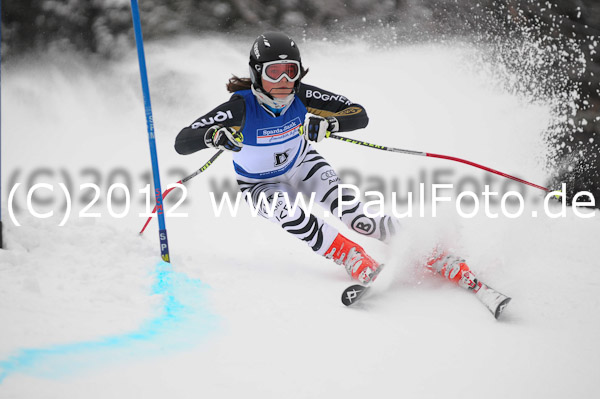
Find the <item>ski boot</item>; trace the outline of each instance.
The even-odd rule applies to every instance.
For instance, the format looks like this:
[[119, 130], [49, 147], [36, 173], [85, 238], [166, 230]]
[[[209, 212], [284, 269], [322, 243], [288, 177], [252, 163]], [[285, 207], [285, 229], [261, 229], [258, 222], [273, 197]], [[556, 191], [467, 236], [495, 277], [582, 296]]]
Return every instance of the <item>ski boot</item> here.
[[354, 279], [363, 284], [367, 284], [375, 280], [381, 265], [368, 255], [362, 247], [338, 233], [331, 246], [325, 253], [325, 258], [332, 259], [336, 263], [344, 266], [349, 275]]

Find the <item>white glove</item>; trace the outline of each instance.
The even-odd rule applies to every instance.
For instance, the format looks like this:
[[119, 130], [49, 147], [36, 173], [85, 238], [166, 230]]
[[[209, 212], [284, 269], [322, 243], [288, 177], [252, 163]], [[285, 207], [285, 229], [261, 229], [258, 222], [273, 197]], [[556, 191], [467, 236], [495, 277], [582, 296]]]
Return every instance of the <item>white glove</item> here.
[[220, 125], [214, 125], [207, 130], [204, 137], [207, 147], [212, 147], [224, 150], [239, 152], [243, 145], [243, 137], [241, 133], [237, 132], [233, 128]]
[[306, 118], [303, 126], [303, 131], [307, 136], [310, 141], [318, 142], [322, 141], [326, 137], [328, 137], [328, 132], [337, 132], [339, 129], [339, 123], [335, 117], [329, 117], [325, 118], [320, 116], [311, 116]]

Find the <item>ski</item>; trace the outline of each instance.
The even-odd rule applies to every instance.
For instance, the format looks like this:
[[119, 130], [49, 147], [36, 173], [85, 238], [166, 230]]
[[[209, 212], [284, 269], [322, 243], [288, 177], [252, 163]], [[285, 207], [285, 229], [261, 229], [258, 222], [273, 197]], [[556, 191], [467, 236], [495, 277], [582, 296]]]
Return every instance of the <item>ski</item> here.
[[[480, 302], [487, 308], [496, 319], [500, 317], [504, 310], [511, 300], [511, 298], [495, 290], [482, 282], [478, 281], [477, 285], [481, 284], [479, 288], [475, 293], [475, 295]], [[344, 290], [341, 297], [342, 303], [346, 306], [350, 306], [360, 301], [369, 292], [372, 283], [383, 268], [382, 264], [376, 271], [370, 282], [367, 284], [355, 284], [351, 285]]]
[[360, 300], [370, 289], [370, 285], [376, 278], [385, 265], [381, 264], [374, 273], [369, 283], [364, 285], [360, 284], [354, 284], [348, 287], [343, 291], [341, 299], [343, 304], [346, 306], [350, 306], [354, 304]]
[[[481, 286], [475, 294], [477, 298], [490, 312], [497, 320], [499, 318], [511, 300], [511, 298], [497, 291], [481, 282]], [[358, 302], [368, 293], [371, 288], [371, 283], [365, 285], [359, 284], [354, 284], [346, 288], [343, 292], [341, 298], [342, 303], [346, 306], [351, 306]], [[381, 266], [376, 273], [378, 274], [381, 269]]]
[[503, 312], [506, 307], [511, 300], [511, 298], [495, 290], [483, 283], [481, 283], [481, 288], [474, 294], [486, 307], [492, 314], [497, 320]]
[[356, 284], [350, 286], [345, 289], [342, 295], [342, 302], [345, 306], [349, 306], [359, 301], [370, 288], [369, 286], [365, 286], [360, 284]]

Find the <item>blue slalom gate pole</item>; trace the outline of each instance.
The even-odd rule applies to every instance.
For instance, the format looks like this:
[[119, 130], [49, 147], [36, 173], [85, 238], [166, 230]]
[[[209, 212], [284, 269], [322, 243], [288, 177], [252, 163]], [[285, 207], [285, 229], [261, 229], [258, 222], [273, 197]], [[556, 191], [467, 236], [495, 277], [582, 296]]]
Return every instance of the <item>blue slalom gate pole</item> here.
[[152, 166], [157, 215], [158, 217], [161, 258], [166, 262], [170, 262], [168, 243], [164, 215], [164, 211], [158, 164], [158, 160], [156, 146], [153, 120], [145, 59], [138, 2], [137, 0], [131, 0], [131, 6], [135, 37], [137, 49], [144, 102]]

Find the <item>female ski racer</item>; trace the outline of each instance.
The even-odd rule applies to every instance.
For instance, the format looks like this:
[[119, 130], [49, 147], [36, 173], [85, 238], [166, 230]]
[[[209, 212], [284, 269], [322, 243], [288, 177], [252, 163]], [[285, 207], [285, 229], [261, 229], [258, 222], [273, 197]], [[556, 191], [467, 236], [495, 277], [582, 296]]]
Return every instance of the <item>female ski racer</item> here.
[[[312, 146], [327, 137], [329, 133], [346, 132], [367, 127], [368, 117], [364, 108], [344, 97], [302, 82], [308, 70], [304, 68], [296, 42], [283, 33], [269, 32], [259, 36], [251, 47], [249, 64], [250, 78], [232, 77], [227, 85], [228, 91], [233, 93], [230, 99], [180, 131], [176, 139], [175, 148], [179, 154], [187, 155], [206, 148], [216, 148], [231, 151], [237, 180], [242, 193], [249, 193], [254, 207], [261, 206], [258, 213], [281, 226], [284, 230], [307, 243], [314, 252], [345, 266], [351, 277], [364, 284], [371, 282], [378, 274], [380, 264], [367, 254], [362, 247], [341, 234], [331, 225], [298, 207], [294, 215], [289, 212], [283, 193], [287, 193], [292, 204], [299, 193], [315, 193], [315, 201], [333, 215], [338, 215], [345, 225], [363, 235], [388, 243], [399, 227], [398, 220], [390, 216], [368, 217], [363, 213], [363, 203], [353, 201], [353, 193], [337, 189], [340, 181], [332, 167]], [[429, 259], [426, 265], [463, 287], [477, 292], [482, 287], [463, 259], [439, 251]], [[268, 212], [262, 198], [268, 202]]]

